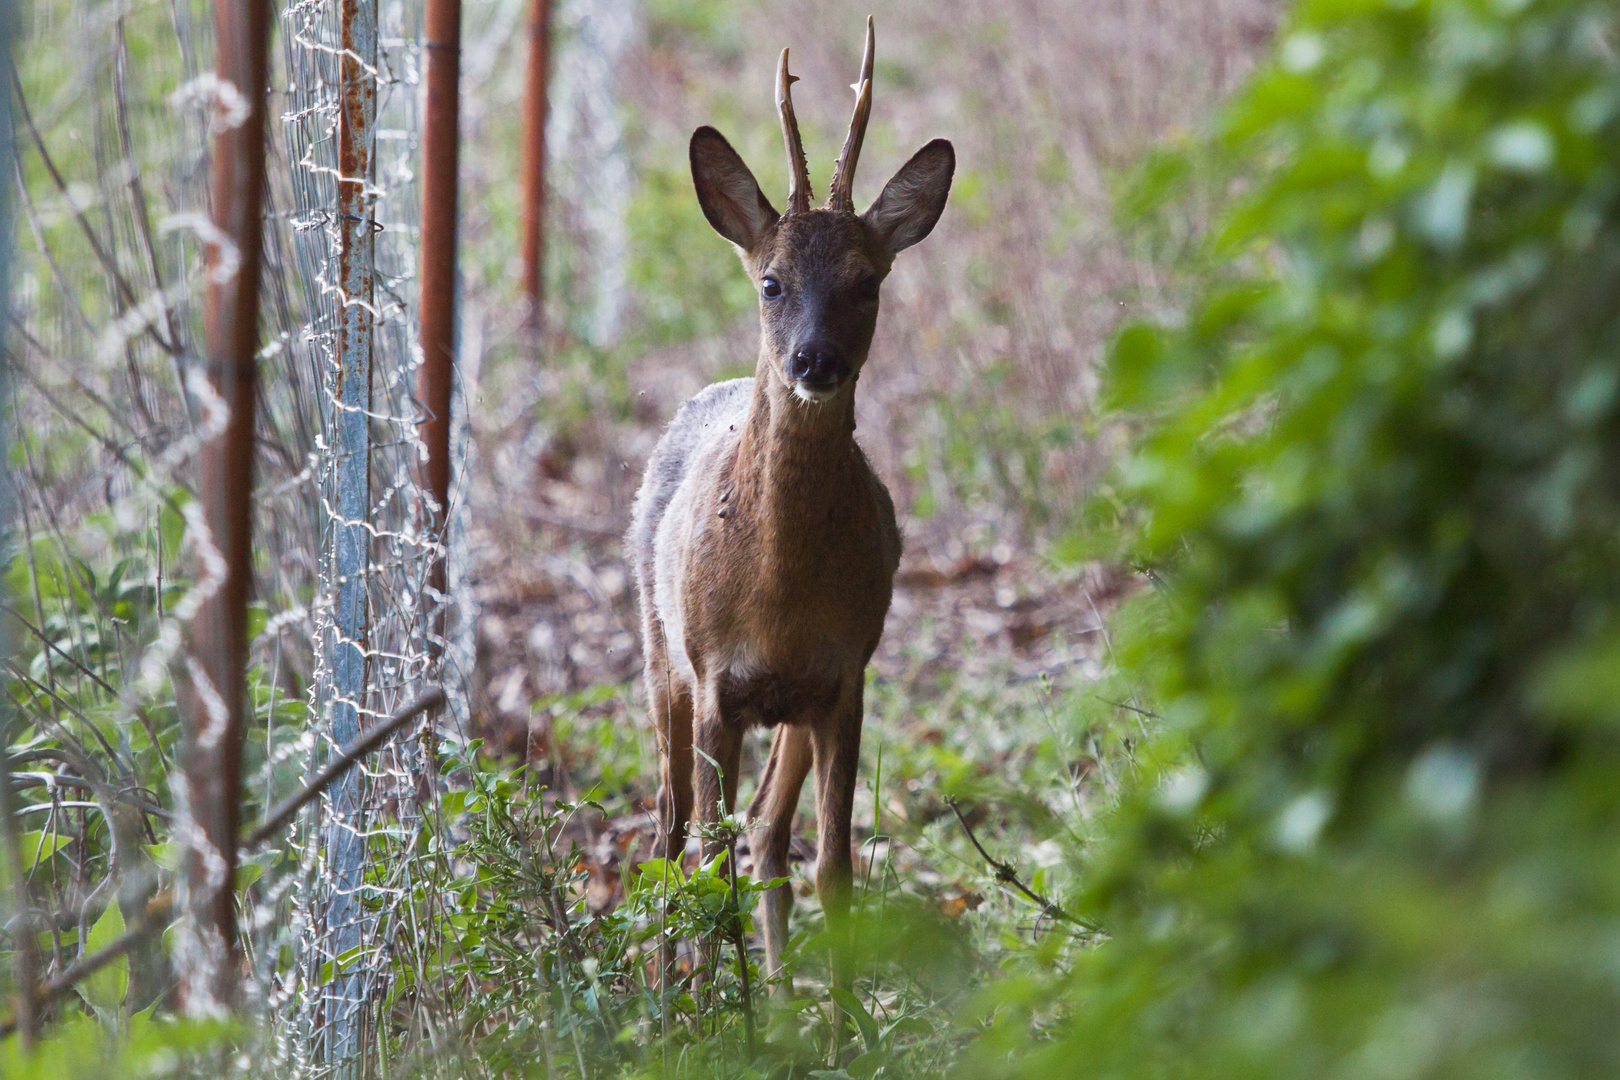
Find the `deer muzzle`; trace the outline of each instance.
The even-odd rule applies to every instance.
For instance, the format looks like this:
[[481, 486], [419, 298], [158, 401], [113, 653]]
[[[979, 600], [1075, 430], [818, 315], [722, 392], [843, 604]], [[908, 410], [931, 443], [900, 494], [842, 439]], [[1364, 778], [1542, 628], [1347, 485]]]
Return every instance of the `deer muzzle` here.
[[795, 350], [789, 358], [786, 367], [786, 372], [796, 394], [804, 400], [821, 402], [832, 396], [849, 375], [850, 367], [842, 352], [834, 347], [823, 344], [812, 344]]

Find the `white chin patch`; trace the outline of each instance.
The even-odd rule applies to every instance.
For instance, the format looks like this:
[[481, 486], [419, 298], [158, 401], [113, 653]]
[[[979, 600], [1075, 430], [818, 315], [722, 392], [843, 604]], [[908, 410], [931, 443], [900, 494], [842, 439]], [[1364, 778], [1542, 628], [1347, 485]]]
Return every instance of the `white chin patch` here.
[[836, 395], [837, 388], [822, 390], [813, 389], [800, 382], [794, 382], [792, 386], [794, 394], [801, 400], [811, 403], [824, 403]]

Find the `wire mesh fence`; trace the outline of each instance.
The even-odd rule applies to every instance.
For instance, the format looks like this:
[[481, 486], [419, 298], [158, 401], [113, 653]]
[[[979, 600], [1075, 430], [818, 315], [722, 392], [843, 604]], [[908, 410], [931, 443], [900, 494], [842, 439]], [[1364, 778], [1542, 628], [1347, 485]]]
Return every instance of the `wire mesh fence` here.
[[[286, 9], [283, 37], [289, 86], [283, 124], [287, 159], [288, 233], [306, 313], [290, 350], [317, 379], [321, 423], [309, 467], [300, 475], [319, 500], [321, 524], [316, 597], [311, 613], [316, 659], [308, 694], [316, 739], [307, 761], [344, 744], [438, 676], [439, 642], [430, 641], [432, 596], [425, 589], [429, 567], [444, 545], [420, 527], [432, 519], [417, 480], [421, 411], [412, 394], [422, 350], [415, 338], [416, 183], [412, 160], [420, 135], [416, 90], [421, 74], [420, 9], [414, 5], [298, 3]], [[283, 979], [272, 1014], [288, 1018], [280, 1050], [301, 1073], [357, 1060], [389, 989], [385, 975], [402, 952], [433, 947], [426, 927], [395, 924], [430, 867], [408, 855], [436, 793], [428, 741], [405, 741], [338, 781], [317, 820], [300, 831], [293, 844], [300, 882], [290, 913], [299, 965]]]
[[[45, 971], [59, 971], [160, 904], [178, 884], [189, 837], [176, 689], [198, 649], [196, 611], [218, 588], [223, 569], [195, 497], [199, 457], [228, 414], [202, 374], [201, 301], [210, 273], [230, 273], [241, 257], [212, 224], [207, 187], [209, 136], [244, 120], [244, 95], [212, 72], [212, 27], [196, 5], [111, 5], [65, 0], [28, 11], [18, 76], [10, 87], [19, 124], [19, 238], [10, 315], [11, 410], [18, 503], [6, 564], [8, 612], [26, 640], [6, 666], [7, 704], [25, 728], [12, 747], [34, 926]], [[299, 0], [277, 13], [280, 47], [272, 75], [255, 497], [248, 740], [242, 820], [253, 823], [363, 731], [446, 676], [433, 616], [448, 596], [426, 587], [430, 567], [449, 547], [418, 476], [417, 181], [422, 4]], [[273, 1022], [273, 1058], [254, 1065], [277, 1075], [355, 1075], [385, 1012], [424, 1029], [431, 1018], [436, 895], [447, 870], [422, 833], [436, 829], [438, 739], [454, 739], [465, 705], [360, 762], [266, 851], [246, 851], [235, 883], [242, 907], [250, 1007]], [[105, 1007], [143, 1008], [164, 995], [192, 957], [149, 939], [130, 949], [127, 994]], [[451, 595], [465, 572], [451, 560]], [[36, 948], [14, 932], [8, 948]]]

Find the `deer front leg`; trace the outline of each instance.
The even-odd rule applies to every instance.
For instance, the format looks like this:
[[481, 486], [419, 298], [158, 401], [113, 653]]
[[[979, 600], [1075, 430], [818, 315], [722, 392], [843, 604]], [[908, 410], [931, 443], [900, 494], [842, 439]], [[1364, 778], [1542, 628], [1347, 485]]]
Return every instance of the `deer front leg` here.
[[[697, 760], [694, 766], [698, 820], [706, 825], [713, 824], [735, 808], [742, 729], [716, 707], [706, 707], [698, 718], [695, 731]], [[701, 944], [702, 961], [699, 970], [694, 973], [693, 987], [703, 985], [719, 963], [721, 942], [708, 936]], [[710, 837], [703, 840], [702, 856], [705, 863], [728, 850], [724, 840]], [[724, 872], [735, 871], [730, 861], [720, 864]], [[712, 691], [706, 696], [711, 703], [717, 700]]]
[[[748, 815], [751, 822], [765, 821], [764, 830], [755, 840], [755, 878], [760, 882], [789, 877], [789, 855], [794, 817], [803, 782], [811, 766], [813, 756], [810, 732], [806, 727], [784, 724], [776, 730], [766, 767]], [[782, 954], [788, 940], [788, 922], [793, 902], [792, 885], [782, 885], [764, 894], [761, 904], [763, 933], [766, 953], [765, 979], [775, 980], [782, 972]], [[791, 981], [776, 983], [775, 992], [784, 997], [792, 995]]]
[[[696, 724], [695, 736], [697, 748], [700, 752], [694, 765], [696, 793], [696, 809], [700, 822], [712, 824], [725, 814], [735, 812], [742, 737], [742, 730], [733, 717], [723, 715], [718, 703], [718, 692], [712, 688], [705, 695], [705, 706]], [[725, 848], [718, 841], [706, 841], [703, 848], [705, 861]]]
[[851, 820], [862, 723], [862, 683], [855, 681], [853, 691], [846, 691], [835, 713], [813, 729], [812, 741], [817, 787], [818, 852], [815, 883], [831, 942], [831, 964], [834, 986], [849, 990], [853, 981], [853, 956], [849, 915], [853, 875], [851, 844]]

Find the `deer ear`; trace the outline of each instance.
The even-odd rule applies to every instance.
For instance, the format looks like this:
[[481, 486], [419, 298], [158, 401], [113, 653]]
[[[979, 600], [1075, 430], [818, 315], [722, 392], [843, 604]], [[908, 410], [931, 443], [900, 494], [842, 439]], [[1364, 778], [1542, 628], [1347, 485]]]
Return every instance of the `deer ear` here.
[[935, 139], [918, 151], [890, 180], [878, 198], [864, 214], [863, 219], [882, 239], [890, 257], [926, 238], [942, 214], [948, 195], [955, 165], [954, 149], [948, 140]]
[[695, 130], [690, 143], [690, 159], [695, 189], [705, 217], [717, 232], [744, 251], [751, 251], [764, 232], [779, 219], [779, 215], [761, 191], [752, 173], [727, 140], [715, 128], [704, 126]]

